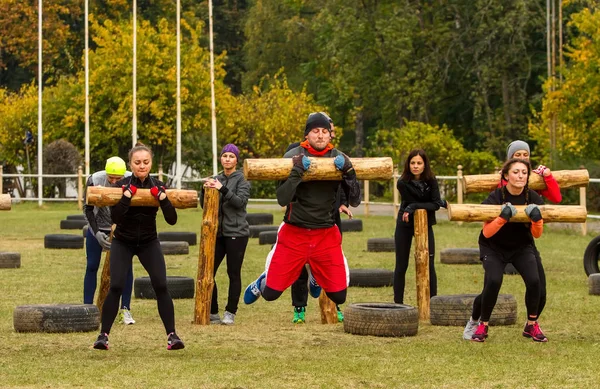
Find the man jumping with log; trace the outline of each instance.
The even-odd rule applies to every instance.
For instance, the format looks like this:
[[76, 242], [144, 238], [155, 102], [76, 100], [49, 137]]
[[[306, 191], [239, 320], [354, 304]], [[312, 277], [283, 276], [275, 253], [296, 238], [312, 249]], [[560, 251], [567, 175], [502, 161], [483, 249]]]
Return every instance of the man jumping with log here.
[[252, 304], [262, 295], [265, 300], [271, 301], [276, 299], [291, 285], [297, 280], [305, 264], [310, 264], [315, 281], [321, 286], [331, 300], [337, 304], [345, 303], [349, 276], [349, 272], [344, 260], [341, 244], [341, 234], [334, 220], [333, 210], [340, 181], [302, 181], [303, 174], [310, 168], [311, 162], [307, 156], [318, 158], [334, 158], [335, 168], [342, 172], [341, 184], [350, 205], [356, 208], [360, 203], [360, 188], [351, 162], [348, 157], [335, 148], [331, 143], [331, 126], [327, 117], [320, 113], [309, 115], [304, 132], [305, 140], [297, 147], [288, 151], [283, 158], [292, 158], [293, 166], [287, 179], [280, 184], [277, 190], [278, 203], [286, 208], [284, 223], [279, 230], [277, 240], [272, 258], [267, 264], [265, 272], [246, 288], [243, 301], [247, 304]]

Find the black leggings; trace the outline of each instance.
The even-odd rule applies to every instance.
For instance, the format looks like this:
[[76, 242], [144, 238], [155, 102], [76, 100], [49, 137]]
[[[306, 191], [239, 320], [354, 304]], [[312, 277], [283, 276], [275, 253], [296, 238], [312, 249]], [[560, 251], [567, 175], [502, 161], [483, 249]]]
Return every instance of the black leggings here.
[[[396, 262], [394, 274], [394, 303], [404, 304], [405, 275], [407, 271], [411, 245], [414, 232], [413, 226], [400, 225], [399, 223], [404, 223], [399, 219], [395, 232], [395, 246]], [[435, 240], [432, 226], [428, 226], [428, 239], [429, 261], [430, 295], [432, 297], [437, 295], [437, 280], [434, 263], [435, 249]]]
[[110, 270], [111, 274], [110, 289], [102, 309], [102, 320], [101, 333], [109, 333], [119, 309], [119, 299], [123, 290], [128, 272], [132, 265], [132, 259], [135, 254], [147, 272], [156, 295], [159, 314], [166, 330], [167, 334], [175, 331], [174, 306], [167, 289], [167, 281], [165, 261], [158, 239], [139, 245], [131, 245], [113, 238], [110, 251]]
[[[220, 237], [216, 239], [214, 263], [214, 275], [216, 276], [217, 271], [226, 254], [227, 272], [229, 280], [228, 301], [226, 307], [226, 311], [236, 314], [241, 293], [242, 284], [241, 277], [241, 270], [249, 237]], [[215, 280], [212, 294], [211, 309], [211, 314], [216, 314], [219, 312], [218, 301], [218, 288]]]
[[[546, 304], [547, 293], [545, 272], [539, 252], [536, 247], [535, 251], [535, 255], [538, 272], [540, 283], [540, 292], [539, 303], [537, 313], [538, 319], [541, 314]], [[482, 294], [480, 294], [475, 298], [473, 307], [472, 316], [473, 320], [479, 320], [481, 313], [481, 306]], [[528, 299], [528, 295], [529, 291], [527, 289], [525, 298]]]
[[[528, 317], [529, 318], [537, 319], [540, 296], [540, 281], [538, 269], [535, 256], [535, 248], [530, 246], [506, 256], [497, 252], [487, 252], [482, 259], [485, 271], [484, 280], [484, 286], [481, 298], [480, 308], [481, 310], [480, 320], [483, 322], [488, 322], [496, 302], [502, 284], [504, 269], [507, 263], [511, 262], [521, 275], [526, 285], [526, 297], [525, 299]], [[474, 311], [477, 304], [478, 302], [474, 302]]]

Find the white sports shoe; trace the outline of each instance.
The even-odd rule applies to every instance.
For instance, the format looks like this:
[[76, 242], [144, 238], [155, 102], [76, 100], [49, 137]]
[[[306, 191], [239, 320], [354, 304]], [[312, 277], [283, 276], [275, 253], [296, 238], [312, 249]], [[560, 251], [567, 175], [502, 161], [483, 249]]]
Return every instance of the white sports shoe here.
[[128, 325], [135, 324], [136, 321], [133, 318], [130, 311], [126, 308], [122, 308], [121, 311], [122, 320], [123, 324]]
[[472, 336], [473, 336], [478, 326], [478, 321], [472, 321], [470, 318], [466, 325], [463, 332], [463, 339], [468, 340], [472, 340]]
[[221, 319], [222, 324], [228, 325], [232, 325], [234, 324], [235, 314], [225, 311], [223, 317], [222, 321]]
[[222, 322], [220, 317], [218, 313], [216, 314], [210, 314], [210, 324], [221, 324]]

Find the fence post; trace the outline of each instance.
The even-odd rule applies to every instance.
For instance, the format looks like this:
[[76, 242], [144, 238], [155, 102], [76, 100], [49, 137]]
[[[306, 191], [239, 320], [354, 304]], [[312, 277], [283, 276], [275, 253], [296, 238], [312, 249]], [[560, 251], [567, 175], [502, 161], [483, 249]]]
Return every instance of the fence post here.
[[364, 202], [365, 216], [369, 216], [369, 180], [364, 180]]
[[0, 165], [0, 194], [4, 193], [3, 192], [3, 165]]
[[430, 271], [429, 266], [428, 231], [427, 211], [423, 209], [417, 209], [414, 215], [415, 258], [416, 274], [416, 290], [419, 315], [419, 320], [430, 320], [430, 284], [429, 275]]
[[205, 192], [201, 230], [200, 237], [200, 246], [198, 264], [198, 270], [196, 280], [196, 288], [194, 314], [193, 324], [210, 325], [210, 308], [211, 300], [214, 284], [214, 261], [215, 247], [218, 225], [219, 199], [219, 192], [215, 189], [208, 189]]
[[[580, 205], [585, 208], [587, 209], [586, 191], [586, 187], [581, 187], [579, 188], [580, 194]], [[587, 221], [581, 224], [581, 232], [583, 236], [587, 235]], [[582, 165], [581, 164], [580, 169], [584, 169], [586, 168]]]
[[394, 220], [397, 220], [400, 205], [399, 202], [399, 192], [397, 188], [398, 174], [398, 169], [396, 168], [394, 169], [393, 178], [393, 189], [392, 187], [393, 194], [393, 198]]
[[81, 164], [78, 168], [78, 210], [82, 210], [83, 190], [83, 172]]
[[[457, 169], [457, 203], [462, 205], [463, 201], [463, 166], [458, 164]], [[458, 225], [462, 225], [462, 222], [458, 222]]]
[[163, 182], [163, 170], [162, 163], [160, 163], [158, 169], [158, 180], [162, 182]]

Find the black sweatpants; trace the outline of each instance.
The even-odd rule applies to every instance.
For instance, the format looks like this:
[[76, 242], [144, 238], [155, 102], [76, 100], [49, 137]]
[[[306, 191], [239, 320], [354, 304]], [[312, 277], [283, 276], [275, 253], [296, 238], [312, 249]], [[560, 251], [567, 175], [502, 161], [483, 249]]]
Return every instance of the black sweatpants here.
[[137, 255], [141, 263], [149, 275], [151, 283], [157, 297], [158, 310], [167, 334], [175, 331], [174, 306], [167, 289], [167, 281], [165, 261], [158, 238], [143, 244], [138, 245], [125, 243], [117, 239], [113, 239], [110, 251], [110, 269], [111, 275], [110, 288], [102, 309], [102, 319], [101, 332], [109, 333], [119, 309], [119, 300], [125, 284], [127, 275], [132, 265], [132, 256]]
[[[414, 227], [409, 225], [405, 225], [399, 217], [394, 236], [395, 242], [395, 249], [396, 261], [394, 275], [394, 303], [404, 304], [405, 275], [407, 271], [412, 240], [414, 233]], [[435, 240], [432, 226], [428, 226], [428, 239], [429, 261], [430, 295], [432, 297], [437, 295], [437, 280], [434, 262], [435, 252]]]
[[[526, 286], [526, 296], [525, 300], [528, 317], [537, 317], [540, 298], [540, 278], [535, 255], [536, 249], [532, 246], [528, 246], [523, 249], [513, 253], [505, 254], [486, 250], [482, 259], [485, 272], [484, 279], [484, 286], [481, 298], [481, 311], [480, 320], [483, 322], [488, 322], [496, 302], [502, 284], [505, 265], [510, 262], [517, 269], [524, 281]], [[477, 303], [474, 301], [474, 310]]]
[[[226, 311], [236, 314], [241, 293], [242, 284], [241, 277], [241, 270], [249, 237], [218, 237], [216, 241], [214, 263], [214, 275], [216, 276], [217, 271], [225, 256], [227, 256], [227, 272], [229, 279], [228, 301], [226, 307]], [[218, 301], [218, 288], [215, 280], [213, 289], [211, 305], [211, 314], [216, 314], [219, 312]]]
[[[540, 281], [540, 292], [539, 303], [537, 312], [538, 318], [541, 314], [546, 304], [547, 293], [545, 271], [543, 266], [541, 257], [539, 251], [535, 247], [535, 255], [537, 268]], [[481, 308], [482, 294], [480, 294], [475, 298], [474, 302], [472, 314], [472, 318], [475, 320], [479, 320], [481, 313]], [[528, 299], [528, 295], [529, 291], [527, 289], [525, 298]]]

